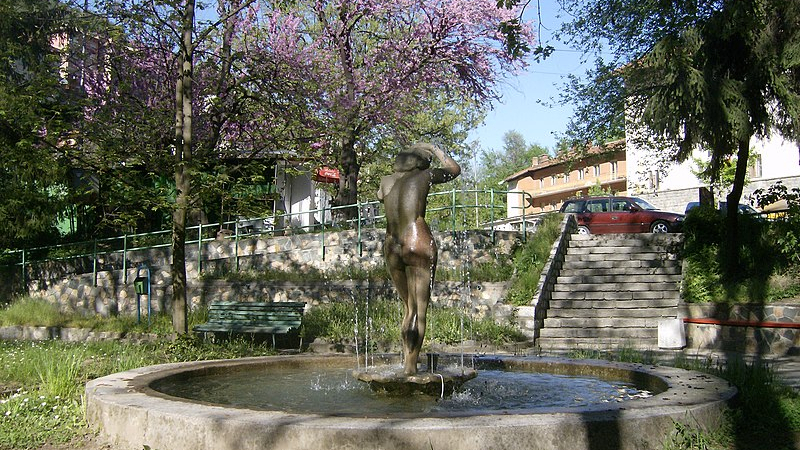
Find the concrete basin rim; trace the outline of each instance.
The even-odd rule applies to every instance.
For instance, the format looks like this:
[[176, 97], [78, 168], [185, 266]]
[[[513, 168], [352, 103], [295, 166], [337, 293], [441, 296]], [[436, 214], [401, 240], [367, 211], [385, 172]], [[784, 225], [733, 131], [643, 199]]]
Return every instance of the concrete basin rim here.
[[[479, 426], [487, 420], [495, 421], [501, 418], [505, 422], [587, 421], [681, 415], [694, 409], [722, 408], [736, 395], [737, 389], [722, 379], [707, 374], [664, 366], [656, 366], [633, 363], [623, 363], [600, 360], [585, 360], [551, 357], [538, 357], [490, 356], [499, 360], [523, 361], [541, 365], [556, 364], [572, 364], [634, 371], [659, 378], [667, 384], [667, 390], [649, 397], [586, 407], [564, 408], [540, 408], [507, 412], [477, 413], [443, 413], [433, 417], [422, 417], [415, 415], [396, 417], [358, 417], [361, 425], [379, 426], [401, 420], [407, 427], [434, 426], [439, 421], [445, 421], [450, 428], [458, 423], [464, 427]], [[87, 399], [105, 404], [121, 407], [147, 408], [168, 415], [186, 415], [198, 419], [223, 413], [227, 419], [263, 423], [270, 423], [283, 418], [316, 426], [337, 426], [352, 420], [355, 416], [318, 413], [291, 413], [278, 410], [260, 410], [209, 403], [176, 397], [156, 391], [150, 387], [151, 382], [164, 377], [202, 369], [271, 363], [278, 364], [283, 361], [298, 362], [354, 360], [355, 356], [329, 355], [286, 355], [223, 360], [198, 361], [183, 363], [171, 363], [144, 367], [114, 374], [91, 381], [86, 386]]]

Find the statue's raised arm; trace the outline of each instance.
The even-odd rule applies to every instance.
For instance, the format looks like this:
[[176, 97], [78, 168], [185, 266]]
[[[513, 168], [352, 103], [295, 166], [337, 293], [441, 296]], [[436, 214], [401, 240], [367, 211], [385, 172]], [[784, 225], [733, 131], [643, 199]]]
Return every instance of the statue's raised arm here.
[[440, 161], [441, 167], [432, 169], [431, 178], [431, 182], [435, 184], [445, 183], [454, 179], [461, 173], [461, 169], [457, 162], [442, 150], [435, 146], [431, 145], [432, 148], [431, 153]]

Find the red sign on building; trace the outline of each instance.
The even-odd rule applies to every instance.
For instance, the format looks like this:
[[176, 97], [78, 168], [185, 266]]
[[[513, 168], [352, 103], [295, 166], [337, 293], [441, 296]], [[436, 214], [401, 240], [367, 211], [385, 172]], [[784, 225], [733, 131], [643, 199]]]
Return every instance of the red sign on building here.
[[339, 170], [334, 168], [324, 167], [318, 169], [314, 177], [315, 181], [326, 183], [338, 183], [340, 178]]

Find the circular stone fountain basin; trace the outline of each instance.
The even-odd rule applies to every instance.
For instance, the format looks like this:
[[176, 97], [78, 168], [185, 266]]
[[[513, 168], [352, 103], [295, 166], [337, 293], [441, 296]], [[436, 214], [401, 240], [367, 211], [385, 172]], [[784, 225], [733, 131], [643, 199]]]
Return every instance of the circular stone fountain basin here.
[[[223, 405], [219, 397], [212, 402], [178, 397], [158, 391], [199, 378], [255, 371], [266, 376], [284, 377], [285, 371], [314, 372], [354, 367], [353, 356], [327, 356], [284, 356], [160, 365], [137, 369], [100, 378], [87, 384], [87, 418], [115, 448], [139, 450], [145, 445], [155, 449], [186, 450], [210, 449], [231, 450], [264, 449], [520, 449], [527, 448], [612, 449], [659, 448], [677, 422], [708, 427], [715, 426], [728, 401], [735, 395], [735, 389], [723, 380], [701, 373], [671, 368], [607, 362], [534, 357], [509, 357], [483, 358], [477, 361], [479, 372], [485, 370], [586, 377], [625, 383], [654, 394], [645, 398], [567, 406], [530, 407], [448, 411], [444, 410], [397, 413], [385, 412], [358, 414], [357, 410], [342, 415], [335, 404], [298, 412], [289, 405], [265, 405], [257, 406]], [[288, 396], [304, 401], [304, 388]], [[214, 390], [213, 385], [201, 389]]]

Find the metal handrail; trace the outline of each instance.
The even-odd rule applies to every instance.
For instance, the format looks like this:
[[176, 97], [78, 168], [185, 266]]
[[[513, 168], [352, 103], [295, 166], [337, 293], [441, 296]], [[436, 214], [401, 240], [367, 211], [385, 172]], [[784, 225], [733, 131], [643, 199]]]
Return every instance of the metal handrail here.
[[[323, 261], [326, 255], [326, 229], [355, 229], [357, 233], [357, 246], [360, 256], [363, 250], [362, 241], [362, 229], [367, 226], [373, 227], [385, 219], [385, 214], [378, 214], [383, 205], [376, 200], [349, 205], [326, 207], [295, 213], [284, 213], [258, 218], [246, 219], [251, 222], [259, 220], [272, 223], [272, 229], [267, 231], [248, 232], [245, 227], [240, 227], [241, 219], [209, 224], [202, 224], [186, 228], [186, 245], [197, 245], [198, 251], [197, 257], [198, 271], [202, 272], [203, 243], [213, 241], [217, 237], [204, 237], [204, 230], [233, 229], [233, 235], [228, 238], [234, 240], [236, 264], [237, 271], [239, 266], [238, 242], [241, 238], [267, 234], [278, 235], [282, 232], [295, 229], [320, 230]], [[170, 242], [158, 244], [135, 246], [136, 241], [155, 238], [162, 236], [168, 241], [172, 230], [162, 230], [154, 232], [130, 234], [81, 242], [69, 243], [7, 251], [3, 255], [19, 255], [19, 261], [1, 266], [21, 266], [23, 284], [26, 284], [27, 271], [25, 267], [48, 262], [91, 257], [94, 284], [96, 285], [98, 257], [102, 255], [123, 254], [134, 251], [172, 247]], [[476, 189], [453, 190], [436, 192], [429, 195], [429, 202], [436, 203], [436, 197], [448, 196], [449, 204], [442, 206], [429, 206], [427, 214], [446, 212], [451, 216], [449, 232], [456, 233], [459, 229], [457, 218], [460, 212], [476, 209], [476, 227], [480, 227], [479, 218], [479, 210], [487, 208], [489, 212], [492, 237], [494, 241], [495, 208], [508, 208], [504, 203], [496, 203], [496, 194], [505, 194], [503, 198], [516, 194], [521, 195], [530, 202], [532, 195], [523, 191], [507, 191]], [[355, 207], [357, 211], [356, 218], [340, 223], [333, 220], [336, 211]], [[297, 216], [315, 217], [318, 213], [322, 223], [298, 227], [292, 226], [292, 219]], [[527, 236], [527, 218], [524, 206], [514, 208], [521, 209], [521, 214], [511, 216], [521, 218], [523, 239]], [[67, 249], [78, 248], [79, 252], [63, 256], [50, 257], [53, 250]], [[127, 283], [127, 257], [122, 257], [123, 282]], [[466, 203], [461, 200], [469, 194], [475, 194], [475, 203]], [[480, 203], [479, 194], [489, 195], [488, 203]], [[36, 252], [44, 252], [49, 255], [42, 259], [35, 259]], [[362, 217], [365, 209], [377, 212], [369, 217]], [[288, 220], [288, 225], [276, 229], [277, 222]], [[80, 252], [80, 246], [91, 248], [89, 252]], [[332, 219], [329, 224], [326, 220], [329, 212]], [[461, 229], [467, 229], [465, 219]]]

